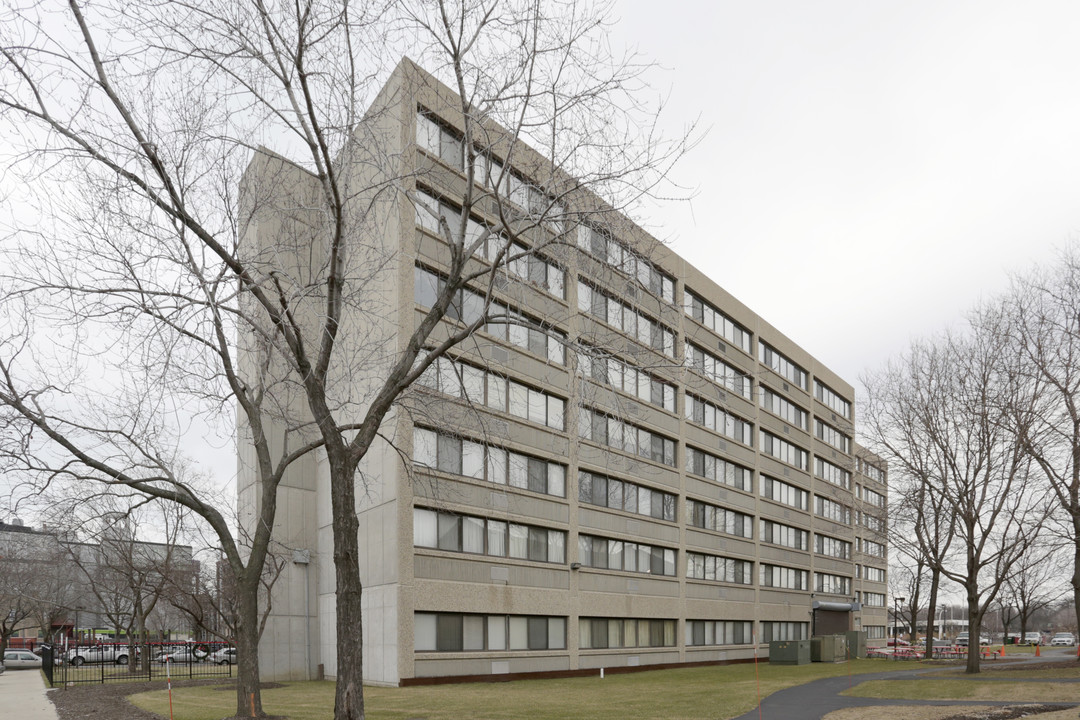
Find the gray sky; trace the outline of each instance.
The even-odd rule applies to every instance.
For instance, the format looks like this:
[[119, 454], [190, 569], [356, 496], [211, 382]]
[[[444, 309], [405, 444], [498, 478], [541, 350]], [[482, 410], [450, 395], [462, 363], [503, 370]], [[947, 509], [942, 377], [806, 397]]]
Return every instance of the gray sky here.
[[700, 2], [693, 11], [661, 12], [653, 0], [619, 0], [615, 42], [633, 44], [667, 70], [655, 76], [654, 85], [668, 94], [668, 120], [674, 128], [699, 116], [709, 135], [677, 168], [676, 180], [699, 191], [692, 203], [666, 203], [646, 210], [649, 229], [767, 320], [854, 385], [865, 369], [878, 367], [912, 340], [957, 324], [971, 306], [1007, 287], [1009, 273], [1049, 260], [1080, 228], [1080, 2], [850, 2], [786, 0]]

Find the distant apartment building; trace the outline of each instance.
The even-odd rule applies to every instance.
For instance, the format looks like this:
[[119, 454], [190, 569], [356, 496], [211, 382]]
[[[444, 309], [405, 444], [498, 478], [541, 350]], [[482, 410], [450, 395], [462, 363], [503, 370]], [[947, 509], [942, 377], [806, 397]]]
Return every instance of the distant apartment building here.
[[[497, 307], [526, 321], [491, 324], [436, 365], [384, 429], [394, 444], [375, 447], [365, 461], [359, 532], [364, 593], [364, 664], [366, 680], [394, 685], [435, 677], [579, 671], [600, 668], [746, 660], [767, 651], [767, 642], [849, 630], [865, 630], [872, 645], [885, 643], [887, 574], [885, 465], [854, 443], [855, 393], [847, 383], [689, 263], [622, 217], [612, 213], [571, 227], [553, 226], [569, 240], [561, 252], [507, 267], [495, 289]], [[409, 334], [431, 303], [448, 259], [433, 216], [460, 213], [454, 190], [462, 188], [462, 125], [447, 101], [453, 93], [405, 60], [383, 90], [379, 112], [385, 133], [368, 132], [372, 156], [395, 157], [406, 166], [399, 193], [386, 195], [382, 226], [387, 270], [375, 286], [386, 309], [355, 324], [387, 347]], [[280, 488], [277, 540], [296, 550], [279, 583], [260, 655], [264, 678], [300, 678], [335, 673], [334, 573], [327, 472], [315, 455], [293, 470]], [[255, 215], [244, 240], [270, 250], [303, 198], [318, 197], [313, 177], [262, 151], [248, 168], [247, 184], [289, 181], [276, 212]], [[542, 161], [519, 148], [520, 165], [482, 149], [509, 180], [494, 191], [519, 204], [541, 191], [525, 169]], [[240, 447], [241, 516], [257, 495], [250, 453]], [[457, 328], [471, 301], [467, 295], [443, 325]], [[480, 203], [469, 221], [495, 223]]]

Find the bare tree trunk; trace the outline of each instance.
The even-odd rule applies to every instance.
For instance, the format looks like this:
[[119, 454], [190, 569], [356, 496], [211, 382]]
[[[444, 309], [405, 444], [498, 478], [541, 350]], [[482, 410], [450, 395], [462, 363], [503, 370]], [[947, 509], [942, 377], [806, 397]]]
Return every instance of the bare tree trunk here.
[[967, 589], [968, 617], [968, 652], [965, 673], [974, 674], [980, 673], [981, 648], [980, 643], [982, 614], [979, 610], [979, 599], [977, 588], [970, 585]]
[[239, 609], [236, 627], [237, 669], [237, 717], [260, 717], [264, 715], [261, 703], [261, 694], [259, 686], [259, 661], [258, 657], [259, 637], [259, 622], [258, 599], [260, 572], [261, 568], [253, 568], [249, 566], [242, 575], [237, 576], [237, 604]]
[[927, 610], [927, 630], [925, 650], [925, 658], [930, 659], [933, 655], [933, 642], [935, 635], [933, 631], [933, 625], [936, 614], [936, 608], [940, 579], [940, 573], [931, 567], [931, 582], [929, 592], [929, 600]]
[[337, 656], [337, 673], [334, 720], [362, 720], [365, 716], [363, 685], [362, 583], [359, 572], [358, 530], [359, 524], [355, 509], [354, 472], [341, 453], [330, 450], [328, 456], [330, 466], [333, 515], [334, 555], [336, 583], [336, 627], [349, 629], [348, 633], [338, 631], [336, 640]]

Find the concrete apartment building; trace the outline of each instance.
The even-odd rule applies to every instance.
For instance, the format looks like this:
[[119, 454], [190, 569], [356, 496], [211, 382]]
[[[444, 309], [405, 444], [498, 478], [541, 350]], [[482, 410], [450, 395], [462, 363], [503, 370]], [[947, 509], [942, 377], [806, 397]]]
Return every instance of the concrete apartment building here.
[[[543, 258], [507, 268], [495, 292], [498, 305], [526, 322], [491, 325], [436, 366], [384, 424], [386, 438], [365, 460], [359, 512], [364, 593], [364, 660], [366, 680], [393, 685], [434, 677], [575, 671], [599, 668], [745, 660], [755, 655], [755, 644], [852, 629], [866, 631], [871, 645], [886, 642], [885, 470], [878, 460], [854, 444], [854, 388], [698, 270], [615, 212], [573, 225], [552, 225], [568, 242]], [[355, 318], [349, 332], [393, 353], [426, 310], [448, 258], [432, 213], [453, 217], [462, 186], [462, 127], [451, 92], [409, 61], [402, 61], [376, 102], [380, 117], [358, 142], [368, 154], [398, 161], [399, 188], [378, 200], [380, 271], [366, 287], [382, 302], [382, 311]], [[261, 667], [265, 679], [335, 675], [334, 573], [327, 469], [314, 454], [291, 472], [281, 487], [276, 538], [294, 553], [279, 582], [262, 646]], [[303, 222], [318, 195], [312, 176], [263, 151], [249, 166], [245, 192], [279, 196], [246, 227], [245, 241], [286, 258], [302, 275], [315, 247], [278, 247], [284, 234]], [[520, 147], [509, 163], [494, 150], [483, 150], [510, 178], [497, 192], [525, 204], [539, 183], [521, 168], [541, 166], [543, 159]], [[242, 518], [258, 490], [250, 470], [254, 459], [241, 452], [239, 482]], [[353, 171], [360, 187], [371, 167], [359, 162]], [[494, 222], [479, 204], [473, 220]]]

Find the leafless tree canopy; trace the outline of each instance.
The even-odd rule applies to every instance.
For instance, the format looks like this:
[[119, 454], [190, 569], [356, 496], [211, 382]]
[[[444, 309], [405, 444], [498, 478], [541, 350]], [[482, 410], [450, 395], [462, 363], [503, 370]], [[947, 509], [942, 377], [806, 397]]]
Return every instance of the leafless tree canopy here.
[[[605, 33], [605, 8], [571, 2], [236, 3], [232, 2], [70, 3], [65, 8], [34, 2], [7, 4], [0, 14], [0, 135], [8, 148], [0, 187], [5, 203], [0, 352], [0, 430], [6, 463], [30, 472], [29, 490], [96, 481], [183, 505], [213, 530], [237, 582], [240, 672], [237, 713], [249, 712], [248, 693], [258, 694], [258, 597], [276, 513], [276, 489], [292, 465], [318, 448], [327, 457], [333, 493], [339, 624], [337, 718], [363, 717], [354, 480], [356, 468], [376, 438], [383, 419], [431, 364], [489, 322], [508, 321], [490, 302], [500, 268], [539, 252], [554, 260], [576, 220], [614, 224], [634, 201], [659, 192], [670, 164], [687, 148], [685, 138], [670, 144], [655, 133], [655, 104], [644, 101], [644, 63], [610, 51]], [[438, 192], [439, 178], [367, 143], [380, 129], [378, 90], [405, 47], [459, 96], [446, 101], [463, 125], [464, 203], [455, 219], [430, 210], [412, 188]], [[383, 200], [407, 197], [433, 218], [452, 262], [430, 310], [401, 348], [390, 354], [371, 339], [356, 337], [356, 318], [381, 311], [371, 290], [393, 263], [372, 231]], [[239, 419], [241, 452], [257, 476], [257, 499], [240, 538], [218, 500], [215, 471], [192, 451], [194, 439], [230, 449], [234, 408]], [[253, 251], [242, 235], [270, 211], [287, 218], [280, 252]], [[277, 185], [244, 183], [244, 172], [260, 144], [284, 157]], [[466, 287], [481, 293], [483, 311], [449, 333], [434, 332]], [[507, 201], [512, 165], [528, 177], [525, 208]], [[470, 207], [483, 205], [500, 223], [475, 235], [468, 224]], [[297, 206], [294, 168], [311, 190]], [[375, 358], [386, 373], [357, 377]], [[292, 252], [307, 252], [302, 268]]]

